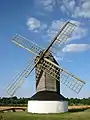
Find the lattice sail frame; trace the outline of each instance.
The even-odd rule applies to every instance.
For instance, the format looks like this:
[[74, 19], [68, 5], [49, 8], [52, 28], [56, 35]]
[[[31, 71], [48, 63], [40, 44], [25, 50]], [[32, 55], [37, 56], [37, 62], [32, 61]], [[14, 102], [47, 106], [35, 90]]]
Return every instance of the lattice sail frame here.
[[13, 96], [17, 89], [23, 84], [25, 80], [32, 71], [32, 69], [34, 65], [34, 59], [30, 61], [29, 62], [27, 66], [23, 71], [24, 72], [22, 72], [18, 74], [17, 75], [13, 80], [11, 85], [10, 83], [7, 88], [7, 93], [11, 96]]
[[12, 42], [13, 42], [19, 46], [29, 51], [30, 52], [35, 53], [33, 54], [38, 55], [40, 52], [41, 51], [45, 48], [43, 48], [33, 42], [18, 34], [17, 34], [13, 37]]
[[[31, 64], [34, 63], [34, 59], [32, 63], [30, 60], [29, 64], [22, 73], [21, 73], [16, 77], [15, 78], [12, 83], [12, 84], [8, 86], [7, 91], [11, 96], [14, 95], [14, 94], [16, 91], [22, 84], [28, 76], [39, 63], [42, 63], [41, 66], [42, 70], [46, 70], [47, 73], [48, 70], [48, 73], [49, 74], [56, 79], [57, 79], [58, 74], [57, 76], [56, 72], [57, 74], [59, 70], [61, 76], [60, 77], [64, 76], [62, 77], [66, 78], [70, 76], [76, 80], [77, 80], [81, 83], [79, 84], [81, 85], [77, 84], [81, 87], [77, 87], [80, 88], [76, 91], [76, 89], [74, 90], [75, 87], [73, 85], [73, 87], [69, 87], [72, 86], [68, 84], [70, 82], [67, 82], [66, 86], [67, 85], [68, 87], [73, 88], [71, 89], [78, 93], [82, 87], [84, 83], [84, 82], [79, 79], [70, 73], [59, 67], [57, 67], [57, 71], [54, 70], [54, 68], [55, 66], [51, 68], [51, 67], [47, 67], [51, 69], [52, 70], [49, 70], [45, 67], [46, 65], [47, 64], [51, 66], [51, 61], [46, 60], [48, 59], [43, 59], [45, 54], [50, 50], [51, 53], [51, 51], [53, 52], [52, 48], [55, 48], [55, 46], [59, 47], [60, 50], [61, 45], [66, 43], [69, 40], [67, 40], [69, 36], [70, 36], [74, 29], [75, 29], [76, 25], [73, 24], [69, 22], [67, 22], [58, 33], [53, 39], [50, 44], [47, 48], [46, 50], [45, 48], [43, 53], [42, 56], [38, 60], [36, 64]], [[39, 55], [39, 54], [43, 49], [43, 48], [39, 46], [31, 41], [20, 35], [16, 35], [13, 39], [12, 42], [13, 42], [23, 48], [29, 51], [30, 52], [34, 53], [35, 55]], [[43, 61], [45, 63], [43, 66]], [[63, 83], [65, 84], [66, 83], [62, 82]], [[52, 75], [51, 73], [52, 71]]]
[[62, 49], [61, 45], [66, 44], [67, 43], [69, 39], [68, 39], [71, 35], [71, 34], [75, 29], [76, 27], [77, 26], [71, 23], [70, 23], [68, 24], [67, 25], [63, 31], [59, 34], [55, 42], [50, 49], [51, 52], [56, 54], [56, 53]]
[[[56, 51], [57, 53], [59, 49], [59, 52], [62, 47], [60, 46], [68, 42], [68, 38], [69, 38], [71, 34], [74, 30], [76, 27], [76, 25], [72, 23], [68, 22], [67, 21], [68, 25], [67, 23], [65, 27], [63, 30], [64, 31], [59, 31], [57, 35], [55, 36], [51, 42], [55, 39], [54, 44], [52, 44], [52, 45], [49, 49], [51, 50], [49, 50], [51, 53], [55, 53], [56, 55]], [[13, 37], [12, 42], [13, 42], [19, 46], [29, 51], [30, 52], [34, 53], [35, 55], [39, 55], [40, 52], [46, 49], [44, 48], [43, 48], [35, 43], [18, 34], [17, 34]]]
[[47, 73], [57, 80], [59, 80], [60, 77], [61, 84], [62, 83], [74, 91], [74, 92], [79, 93], [79, 92], [85, 83], [85, 82], [81, 80], [77, 77], [75, 76], [71, 73], [62, 68], [53, 62], [46, 58], [42, 59], [38, 65], [37, 64], [38, 68], [39, 68]]

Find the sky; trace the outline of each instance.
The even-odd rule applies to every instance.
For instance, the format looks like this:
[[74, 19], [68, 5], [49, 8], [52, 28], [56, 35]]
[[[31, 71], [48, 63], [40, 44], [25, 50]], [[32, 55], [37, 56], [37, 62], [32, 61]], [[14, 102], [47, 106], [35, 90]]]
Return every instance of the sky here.
[[[0, 82], [0, 95], [1, 97], [5, 96], [9, 97], [6, 91], [7, 86], [12, 80], [16, 75], [17, 73], [22, 71], [26, 67], [29, 60], [33, 59], [34, 55], [26, 50], [22, 48], [19, 47], [13, 43], [12, 44], [12, 39], [15, 34], [18, 33], [27, 38], [31, 40], [44, 48], [46, 48], [52, 39], [60, 29], [61, 25], [67, 21], [70, 21], [78, 25], [77, 26], [77, 27], [73, 33], [67, 44], [65, 44], [60, 52], [55, 56], [61, 66], [70, 72], [74, 74], [86, 82], [86, 83], [82, 89], [79, 94], [77, 94], [72, 91], [68, 88], [61, 84], [61, 94], [62, 94], [66, 97], [77, 97], [81, 98], [86, 97], [90, 97], [90, 61], [90, 32], [89, 34], [90, 28], [90, 0], [7, 0], [9, 1], [4, 0], [0, 0]], [[19, 97], [31, 97], [35, 92], [35, 77], [34, 70], [31, 75], [26, 79], [24, 83], [16, 93], [15, 95]]]

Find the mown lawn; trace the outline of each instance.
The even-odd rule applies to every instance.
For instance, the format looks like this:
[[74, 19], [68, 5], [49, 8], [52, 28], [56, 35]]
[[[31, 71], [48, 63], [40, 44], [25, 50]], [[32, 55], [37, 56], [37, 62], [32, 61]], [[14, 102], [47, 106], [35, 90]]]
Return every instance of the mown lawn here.
[[84, 111], [79, 112], [81, 111], [77, 112], [71, 112], [56, 114], [33, 114], [25, 112], [10, 112], [0, 113], [0, 120], [90, 120], [90, 109], [88, 109]]

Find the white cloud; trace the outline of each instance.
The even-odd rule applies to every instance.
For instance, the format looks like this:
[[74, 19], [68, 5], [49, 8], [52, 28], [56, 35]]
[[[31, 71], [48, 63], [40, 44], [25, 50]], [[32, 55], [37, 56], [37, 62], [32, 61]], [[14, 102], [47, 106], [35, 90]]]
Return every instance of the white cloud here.
[[73, 17], [79, 17], [90, 18], [90, 0], [81, 0], [77, 2], [75, 1], [77, 0], [62, 0], [61, 5], [60, 3], [60, 8], [62, 12], [67, 13]]
[[45, 31], [43, 30], [47, 29], [47, 24], [41, 23], [40, 31]]
[[65, 22], [62, 20], [57, 20], [55, 21], [56, 20], [52, 21], [52, 23], [50, 27], [47, 31], [48, 36], [52, 38], [53, 37], [54, 37], [63, 25]]
[[39, 7], [44, 9], [48, 11], [53, 11], [54, 8], [59, 7], [63, 12], [67, 12], [68, 15], [67, 9], [68, 11], [69, 9], [72, 10], [74, 10], [75, 4], [75, 0], [37, 0], [39, 1], [36, 0], [36, 4], [39, 4]]
[[27, 23], [28, 29], [30, 30], [34, 30], [40, 28], [40, 21], [34, 18], [28, 18]]
[[80, 26], [78, 26], [73, 33], [70, 39], [71, 40], [69, 41], [74, 40], [80, 39], [86, 36], [87, 34], [87, 29]]
[[70, 22], [75, 24], [77, 26], [73, 33], [72, 34], [69, 40], [69, 41], [74, 40], [80, 39], [86, 36], [88, 32], [88, 31], [84, 26], [83, 28], [83, 23], [77, 22], [79, 21], [71, 20], [70, 21]]
[[82, 23], [78, 22], [80, 21], [76, 21], [71, 19], [70, 21], [69, 19], [70, 22], [78, 26]]
[[69, 4], [68, 8], [69, 6], [71, 10], [74, 8], [75, 4], [75, 0], [71, 0], [69, 3]]
[[53, 0], [39, 0], [38, 3], [39, 4], [46, 10], [48, 11], [52, 11], [55, 4], [55, 1]]
[[[69, 21], [77, 25], [77, 27], [73, 33], [72, 34], [70, 38], [69, 37], [69, 41], [74, 40], [80, 39], [86, 36], [87, 34], [87, 29], [83, 27], [82, 27], [81, 23], [80, 23], [77, 21], [71, 20]], [[53, 21], [50, 27], [47, 31], [48, 36], [52, 38], [57, 34], [60, 29], [65, 23], [65, 21], [63, 20], [55, 20], [57, 21]]]
[[74, 10], [76, 2], [74, 1], [76, 0], [62, 0], [61, 5], [60, 3], [60, 8], [62, 12], [64, 12], [68, 13]]
[[82, 52], [87, 50], [90, 49], [90, 44], [68, 44], [70, 45], [66, 45], [63, 49], [62, 51], [65, 52]]
[[61, 5], [60, 8], [62, 12], [66, 12], [66, 9], [64, 5]]
[[75, 11], [73, 15], [71, 16], [76, 17], [81, 17], [90, 18], [90, 0], [83, 0], [83, 1], [79, 7], [78, 5], [75, 9]]
[[40, 32], [46, 29], [47, 27], [47, 25], [41, 22], [35, 18], [31, 18], [33, 17], [29, 18], [28, 17], [27, 23], [26, 23], [28, 27], [28, 31], [29, 30], [36, 32], [40, 31]]
[[39, 4], [39, 7], [44, 9], [48, 11], [52, 11], [55, 7], [59, 7], [63, 13], [67, 13], [66, 14], [71, 16], [74, 17], [79, 17], [90, 18], [90, 0], [79, 0], [78, 2], [75, 0], [37, 0], [39, 1], [36, 0], [36, 4]]

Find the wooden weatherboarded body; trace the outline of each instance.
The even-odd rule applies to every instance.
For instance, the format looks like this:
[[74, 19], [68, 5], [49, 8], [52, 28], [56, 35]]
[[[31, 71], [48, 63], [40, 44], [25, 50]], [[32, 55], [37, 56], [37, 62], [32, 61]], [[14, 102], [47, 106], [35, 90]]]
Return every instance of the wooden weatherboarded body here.
[[[44, 71], [40, 68], [40, 64], [42, 63], [40, 63], [36, 66], [35, 70], [36, 68], [35, 72], [36, 70], [36, 92], [43, 91], [53, 91], [59, 93], [60, 93], [60, 79], [59, 81], [60, 77], [60, 75], [58, 72], [58, 80], [57, 80], [54, 78], [49, 74], [47, 73], [49, 72]], [[49, 59], [50, 60], [58, 65], [58, 64], [55, 59], [49, 51], [44, 57], [45, 58]], [[40, 56], [37, 56], [35, 60], [35, 62], [39, 59], [42, 54], [42, 53], [41, 51]], [[55, 67], [54, 69], [56, 69]]]

